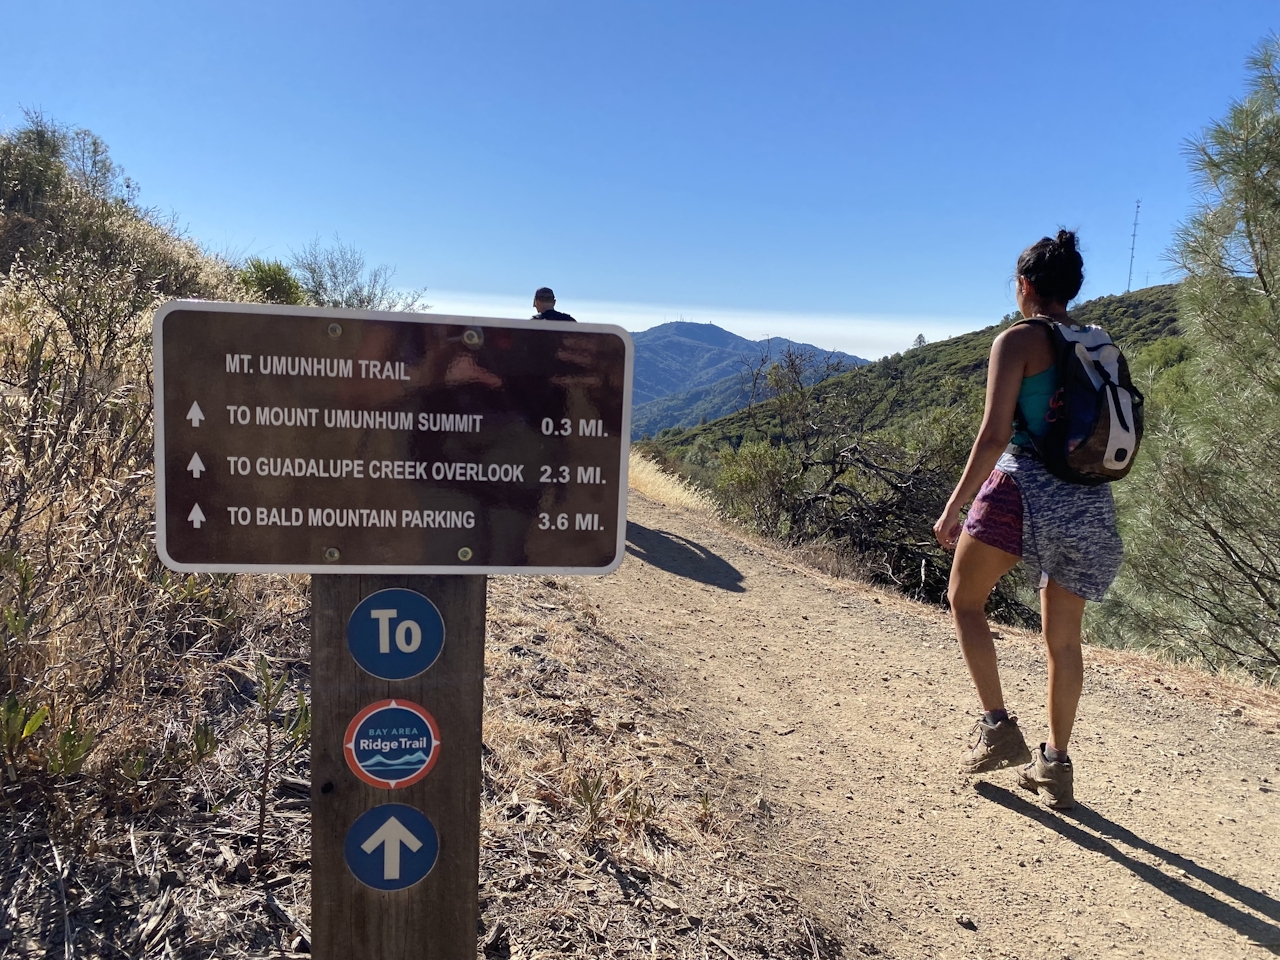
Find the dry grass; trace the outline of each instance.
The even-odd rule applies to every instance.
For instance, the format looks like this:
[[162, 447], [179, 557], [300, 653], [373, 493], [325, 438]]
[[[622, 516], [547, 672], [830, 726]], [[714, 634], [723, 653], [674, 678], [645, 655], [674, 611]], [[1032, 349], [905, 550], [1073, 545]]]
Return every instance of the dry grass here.
[[[228, 588], [232, 605], [244, 613], [232, 635], [195, 641], [188, 650], [163, 654], [168, 677], [152, 676], [149, 683], [119, 684], [95, 706], [112, 717], [101, 728], [93, 752], [77, 776], [57, 776], [33, 764], [5, 787], [0, 812], [0, 841], [6, 853], [0, 875], [0, 956], [153, 957], [243, 957], [289, 946], [298, 934], [281, 916], [305, 917], [308, 906], [309, 833], [305, 750], [283, 757], [279, 776], [272, 777], [265, 848], [271, 867], [253, 868], [258, 802], [254, 786], [262, 777], [262, 718], [257, 708], [256, 660], [263, 652], [293, 691], [307, 690], [306, 582], [280, 577], [242, 577]], [[201, 718], [207, 718], [218, 741], [208, 756], [191, 754], [192, 729]], [[32, 746], [37, 759], [48, 738]]]
[[646, 496], [659, 502], [710, 515], [717, 514], [717, 508], [713, 500], [706, 494], [696, 489], [679, 477], [664, 471], [653, 461], [644, 457], [633, 450], [630, 454], [628, 472], [629, 486]]
[[[308, 580], [301, 577], [177, 576], [160, 566], [154, 550], [150, 317], [166, 294], [237, 299], [230, 270], [165, 229], [116, 205], [86, 201], [77, 221], [93, 225], [97, 245], [50, 248], [48, 259], [0, 278], [0, 940], [0, 958], [237, 958], [305, 955], [310, 911], [309, 752], [305, 724], [309, 682]], [[506, 578], [494, 581], [490, 598], [481, 897], [487, 927], [479, 948], [487, 956], [836, 957], [842, 948], [796, 901], [760, 874], [755, 843], [770, 817], [739, 798], [736, 773], [697, 744], [681, 708], [665, 700], [666, 682], [643, 666], [636, 641], [604, 635], [575, 586], [559, 579]], [[631, 482], [651, 497], [711, 516], [711, 500], [634, 456]], [[259, 848], [258, 821], [266, 766], [266, 829]], [[279, 683], [284, 695], [274, 704], [262, 700]]]
[[[665, 698], [666, 683], [639, 663], [638, 641], [613, 638], [596, 628], [594, 611], [568, 580], [505, 577], [492, 581], [489, 606], [480, 895], [485, 926], [479, 949], [488, 958], [711, 956], [840, 957], [840, 941], [761, 871], [756, 856], [771, 816], [741, 800], [755, 788], [690, 736], [684, 707]], [[199, 649], [171, 658], [179, 683], [147, 692], [122, 689], [112, 704], [125, 713], [116, 729], [123, 744], [154, 743], [204, 710], [215, 719], [220, 742], [212, 756], [126, 788], [102, 761], [116, 750], [96, 755], [77, 779], [9, 792], [4, 824], [5, 867], [0, 869], [1, 957], [290, 957], [303, 948], [309, 925], [309, 787], [306, 749], [296, 752], [270, 787], [265, 868], [255, 866], [256, 791], [263, 762], [254, 663], [264, 652], [295, 691], [309, 689], [305, 579], [238, 577], [232, 591], [235, 604], [251, 611], [226, 650]]]
[[225, 270], [152, 224], [115, 222], [113, 213], [98, 225], [113, 238], [107, 256], [73, 249], [33, 269], [17, 266], [0, 288], [0, 651], [0, 957], [239, 956], [288, 946], [297, 935], [279, 918], [307, 901], [306, 873], [291, 873], [309, 857], [306, 813], [296, 810], [306, 757], [291, 741], [278, 748], [282, 777], [271, 782], [273, 814], [264, 844], [271, 868], [251, 870], [258, 802], [252, 786], [262, 775], [262, 725], [282, 720], [264, 717], [257, 701], [259, 660], [295, 694], [307, 687], [306, 580], [285, 578], [179, 577], [161, 568], [153, 548], [151, 312], [158, 298], [149, 276], [162, 267], [171, 282], [179, 272], [205, 296], [230, 296]]
[[571, 582], [552, 578], [502, 578], [491, 581], [485, 727], [485, 800], [482, 815], [482, 890], [487, 957], [704, 957], [708, 956], [841, 957], [841, 943], [762, 871], [758, 858], [761, 835], [770, 831], [769, 816], [749, 801], [755, 787], [692, 735], [685, 706], [666, 699], [667, 682], [644, 665], [639, 640], [614, 638], [597, 629], [594, 609]]
[[[285, 687], [282, 705], [309, 696], [308, 580], [298, 577], [175, 576], [159, 565], [152, 543], [150, 312], [156, 299], [121, 268], [95, 273], [69, 263], [77, 287], [16, 274], [0, 284], [0, 414], [3, 508], [0, 512], [0, 703], [10, 734], [0, 746], [0, 958], [236, 958], [301, 955], [310, 932], [310, 792], [307, 742], [282, 735], [300, 713], [263, 709], [261, 665]], [[689, 739], [681, 709], [663, 699], [664, 682], [640, 667], [633, 642], [601, 634], [590, 605], [565, 581], [509, 578], [495, 581], [491, 593], [481, 895], [487, 927], [481, 950], [492, 957], [609, 956], [838, 956], [840, 946], [792, 898], [760, 876], [752, 854], [760, 813], [734, 800], [733, 775]], [[710, 513], [710, 502], [646, 462], [633, 460], [633, 480], [666, 502]], [[277, 729], [262, 850], [256, 840], [267, 724]]]

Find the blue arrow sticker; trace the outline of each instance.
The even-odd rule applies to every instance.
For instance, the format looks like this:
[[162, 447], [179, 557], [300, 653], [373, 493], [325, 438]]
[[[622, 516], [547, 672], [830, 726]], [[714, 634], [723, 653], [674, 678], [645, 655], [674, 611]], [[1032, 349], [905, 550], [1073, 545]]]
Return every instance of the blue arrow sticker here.
[[369, 674], [384, 680], [405, 680], [421, 674], [435, 663], [443, 649], [446, 629], [441, 614], [429, 599], [414, 591], [398, 588], [378, 591], [363, 599], [351, 615], [347, 627], [348, 649], [359, 666]]
[[403, 890], [419, 882], [431, 872], [437, 860], [439, 849], [437, 832], [426, 816], [414, 808], [403, 804], [385, 804], [371, 809], [359, 817], [347, 832], [344, 844], [344, 857], [351, 872], [361, 883], [378, 890], [391, 891]]

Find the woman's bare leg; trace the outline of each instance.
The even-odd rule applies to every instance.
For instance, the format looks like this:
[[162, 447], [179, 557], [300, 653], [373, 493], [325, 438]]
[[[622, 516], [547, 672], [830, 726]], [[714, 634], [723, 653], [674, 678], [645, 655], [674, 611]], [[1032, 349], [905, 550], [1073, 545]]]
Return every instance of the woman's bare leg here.
[[1085, 600], [1071, 593], [1052, 579], [1041, 591], [1042, 619], [1048, 654], [1048, 694], [1049, 745], [1065, 753], [1071, 735], [1083, 684], [1081, 629]]
[[985, 610], [988, 598], [997, 581], [1018, 562], [1018, 557], [977, 540], [962, 532], [959, 538], [951, 571], [948, 596], [961, 649], [984, 711], [1003, 709], [1005, 705], [999, 676], [997, 656]]

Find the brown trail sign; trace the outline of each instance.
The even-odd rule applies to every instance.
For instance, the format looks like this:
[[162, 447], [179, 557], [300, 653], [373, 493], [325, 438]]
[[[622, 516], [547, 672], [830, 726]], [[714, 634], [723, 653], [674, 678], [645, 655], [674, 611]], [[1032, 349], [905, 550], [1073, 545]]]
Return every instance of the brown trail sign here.
[[624, 330], [596, 325], [363, 313], [256, 305], [174, 302], [158, 310], [154, 324], [157, 402], [157, 543], [161, 556], [173, 569], [193, 571], [488, 573], [606, 573], [620, 562], [625, 535], [626, 458], [630, 425], [631, 342]]
[[312, 595], [312, 952], [317, 958], [383, 960], [456, 958], [473, 954], [478, 916], [477, 886], [485, 573], [607, 574], [621, 562], [625, 540], [626, 475], [633, 351], [626, 331], [605, 326], [199, 302], [171, 302], [155, 316], [157, 549], [165, 564], [180, 572], [313, 572]]

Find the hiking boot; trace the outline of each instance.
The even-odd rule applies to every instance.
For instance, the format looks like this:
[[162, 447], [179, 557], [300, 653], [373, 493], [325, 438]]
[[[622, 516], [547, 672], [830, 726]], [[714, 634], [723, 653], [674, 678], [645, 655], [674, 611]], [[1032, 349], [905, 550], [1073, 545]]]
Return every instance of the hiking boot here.
[[1017, 775], [1017, 782], [1020, 787], [1038, 795], [1045, 800], [1047, 806], [1054, 809], [1067, 809], [1075, 807], [1073, 789], [1073, 768], [1070, 762], [1055, 762], [1047, 760], [1044, 753], [1045, 744], [1041, 743], [1037, 749], [1033, 761], [1019, 768]]
[[1010, 716], [992, 726], [981, 718], [975, 725], [973, 732], [978, 734], [978, 740], [968, 752], [961, 766], [961, 773], [973, 774], [1002, 769], [1011, 765], [1024, 763], [1032, 758], [1015, 717]]

